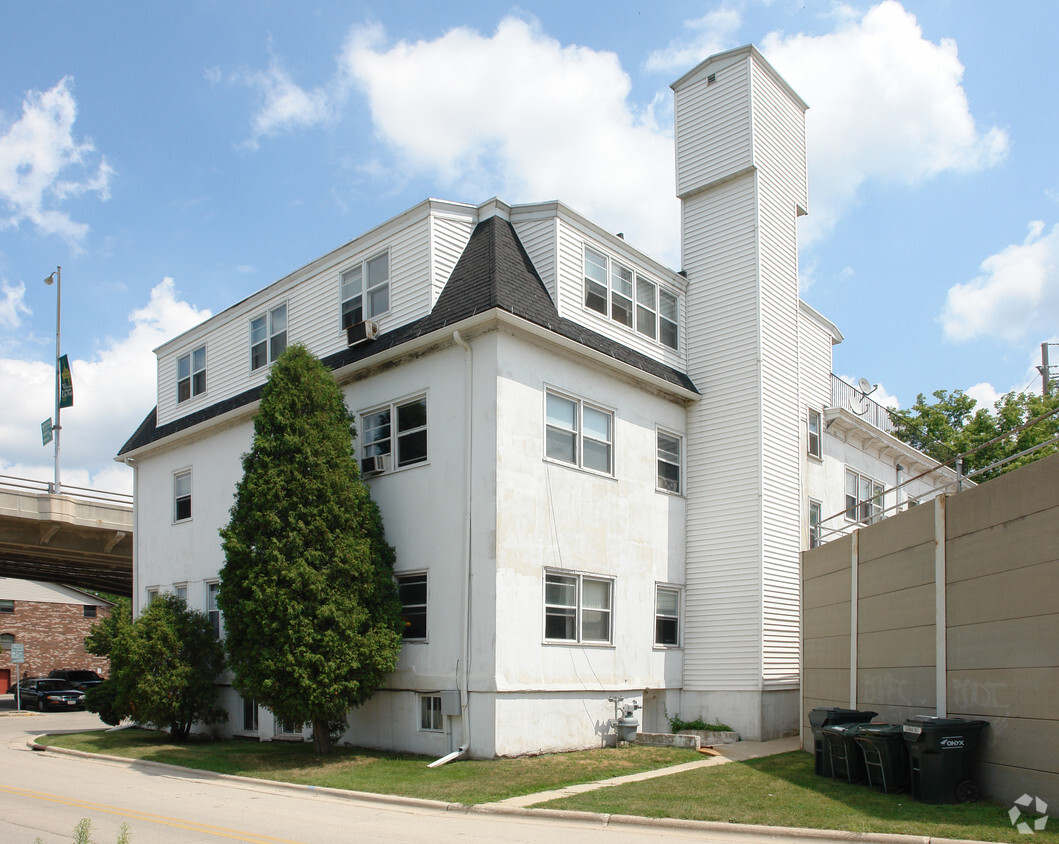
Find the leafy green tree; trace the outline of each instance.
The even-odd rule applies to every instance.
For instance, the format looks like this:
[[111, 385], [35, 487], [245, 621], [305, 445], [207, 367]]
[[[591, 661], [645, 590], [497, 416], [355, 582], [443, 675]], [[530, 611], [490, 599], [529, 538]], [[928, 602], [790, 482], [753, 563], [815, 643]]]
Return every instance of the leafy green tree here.
[[266, 707], [285, 723], [312, 723], [315, 751], [327, 754], [337, 721], [344, 725], [348, 711], [369, 699], [394, 669], [401, 645], [401, 609], [393, 579], [394, 550], [385, 542], [381, 515], [359, 475], [353, 448], [353, 418], [331, 373], [303, 347], [294, 344], [278, 359], [263, 390], [251, 450], [243, 456], [244, 475], [238, 486], [228, 525], [221, 530], [225, 558], [217, 604], [224, 615], [225, 641], [238, 692]]
[[[1008, 393], [994, 403], [993, 409], [976, 408], [976, 401], [960, 390], [952, 392], [938, 390], [933, 393], [934, 402], [927, 402], [923, 394], [919, 394], [913, 406], [908, 411], [891, 411], [897, 437], [943, 463], [951, 461], [958, 455], [963, 455], [963, 472], [968, 473], [986, 467], [1052, 439], [1059, 434], [1059, 384], [1043, 396], [1035, 393]], [[974, 476], [977, 483], [988, 480], [1059, 450], [1055, 443]], [[1021, 426], [1049, 413], [1050, 417], [1020, 431]]]
[[110, 677], [86, 695], [86, 708], [99, 714], [106, 723], [116, 724], [126, 718], [169, 730], [174, 741], [182, 741], [187, 738], [194, 723], [216, 724], [227, 718], [224, 710], [217, 706], [214, 679], [224, 668], [223, 650], [206, 615], [188, 608], [184, 600], [173, 595], [163, 594], [154, 599], [138, 618], [133, 621], [128, 599], [121, 599], [108, 616], [95, 624], [85, 642], [88, 652], [110, 659]]

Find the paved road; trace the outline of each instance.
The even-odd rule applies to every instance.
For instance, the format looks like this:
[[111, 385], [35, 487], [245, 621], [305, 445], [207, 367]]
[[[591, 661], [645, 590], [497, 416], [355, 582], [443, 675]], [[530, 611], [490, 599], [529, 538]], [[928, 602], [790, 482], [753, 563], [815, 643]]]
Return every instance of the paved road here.
[[601, 819], [563, 819], [524, 813], [489, 814], [343, 797], [308, 789], [294, 789], [230, 779], [216, 779], [177, 769], [156, 768], [29, 750], [27, 739], [42, 733], [103, 727], [91, 713], [28, 714], [0, 716], [0, 840], [6, 844], [69, 842], [80, 818], [90, 818], [97, 844], [116, 842], [121, 823], [129, 825], [132, 844], [235, 841], [268, 843], [381, 841], [432, 842], [455, 840], [470, 842], [522, 842], [631, 844], [635, 842], [768, 842], [775, 844], [805, 840], [773, 834], [759, 837], [744, 830], [702, 830], [606, 823]]

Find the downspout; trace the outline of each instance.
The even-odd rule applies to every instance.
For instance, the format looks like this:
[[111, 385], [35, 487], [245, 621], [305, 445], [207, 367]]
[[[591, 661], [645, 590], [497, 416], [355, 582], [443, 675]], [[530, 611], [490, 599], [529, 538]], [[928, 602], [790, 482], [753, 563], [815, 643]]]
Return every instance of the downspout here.
[[465, 447], [464, 492], [465, 523], [463, 541], [464, 586], [462, 608], [462, 658], [459, 664], [457, 681], [461, 695], [461, 710], [463, 734], [463, 743], [458, 749], [430, 763], [428, 768], [438, 767], [467, 754], [470, 742], [469, 693], [468, 685], [470, 649], [471, 553], [471, 505], [473, 422], [473, 356], [471, 348], [458, 331], [453, 330], [453, 341], [465, 351]]

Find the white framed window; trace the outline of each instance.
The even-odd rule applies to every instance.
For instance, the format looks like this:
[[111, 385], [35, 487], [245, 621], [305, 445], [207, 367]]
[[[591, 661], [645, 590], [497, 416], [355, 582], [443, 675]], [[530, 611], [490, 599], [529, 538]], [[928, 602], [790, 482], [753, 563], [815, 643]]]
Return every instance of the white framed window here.
[[298, 736], [302, 735], [303, 725], [292, 721], [283, 721], [277, 718], [275, 722], [274, 734], [278, 736]]
[[612, 635], [612, 606], [613, 580], [592, 575], [554, 571], [546, 571], [544, 588], [544, 637], [547, 641], [610, 644]]
[[584, 300], [585, 306], [674, 350], [678, 348], [679, 296], [596, 249], [585, 244], [584, 249]]
[[681, 436], [657, 429], [657, 489], [678, 494], [682, 492], [682, 461], [683, 445]]
[[283, 353], [287, 344], [287, 305], [284, 303], [252, 319], [250, 323], [250, 367], [253, 371], [271, 364]]
[[204, 345], [184, 355], [177, 358], [177, 404], [181, 403], [206, 392], [206, 347]]
[[398, 595], [402, 605], [402, 616], [404, 623], [403, 636], [404, 640], [425, 641], [427, 637], [427, 617], [428, 577], [426, 571], [417, 573], [396, 575]]
[[341, 318], [341, 326], [343, 330], [364, 320], [375, 318], [389, 311], [389, 252], [382, 253], [355, 265], [343, 271], [340, 278]]
[[822, 456], [821, 438], [821, 415], [819, 411], [810, 408], [807, 413], [807, 453], [812, 456], [819, 458]]
[[808, 505], [809, 527], [809, 549], [815, 548], [821, 544], [821, 529], [822, 507], [821, 503], [810, 499]]
[[545, 415], [545, 455], [549, 459], [608, 475], [613, 475], [613, 438], [614, 418], [612, 412], [574, 398], [547, 391]]
[[883, 485], [869, 477], [847, 468], [845, 475], [845, 519], [852, 521], [858, 521], [866, 523], [872, 523], [882, 518]]
[[443, 731], [442, 699], [440, 695], [432, 694], [420, 694], [419, 699], [419, 709], [420, 713], [419, 726], [421, 731], [439, 732]]
[[206, 583], [206, 606], [207, 616], [212, 627], [214, 634], [218, 639], [221, 638], [222, 626], [221, 614], [217, 604], [217, 597], [219, 593], [220, 584], [216, 581], [212, 581]]
[[187, 603], [187, 583], [181, 584], [174, 584], [174, 591], [175, 595], [186, 603]]
[[361, 414], [361, 444], [362, 472], [376, 473], [426, 462], [428, 458], [427, 419], [427, 398], [423, 396], [402, 400]]
[[658, 584], [656, 588], [655, 603], [655, 626], [654, 645], [664, 647], [680, 647], [681, 588], [677, 587]]
[[146, 594], [144, 607], [145, 609], [151, 605], [158, 597], [159, 593], [159, 589], [156, 587], [151, 587], [146, 589]]
[[190, 469], [179, 471], [173, 474], [174, 504], [174, 511], [173, 522], [179, 522], [190, 520], [192, 516], [192, 474]]

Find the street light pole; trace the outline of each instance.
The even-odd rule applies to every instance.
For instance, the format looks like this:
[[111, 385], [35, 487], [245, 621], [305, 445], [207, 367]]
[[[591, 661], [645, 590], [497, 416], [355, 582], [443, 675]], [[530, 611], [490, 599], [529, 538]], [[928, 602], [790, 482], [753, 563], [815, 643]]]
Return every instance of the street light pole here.
[[54, 440], [54, 476], [53, 493], [57, 495], [61, 493], [60, 470], [60, 435], [61, 429], [60, 414], [61, 382], [60, 363], [61, 351], [60, 338], [61, 316], [61, 266], [57, 266], [56, 271], [45, 278], [45, 284], [50, 285], [55, 281], [57, 291], [56, 324], [55, 382], [55, 421], [53, 426]]

